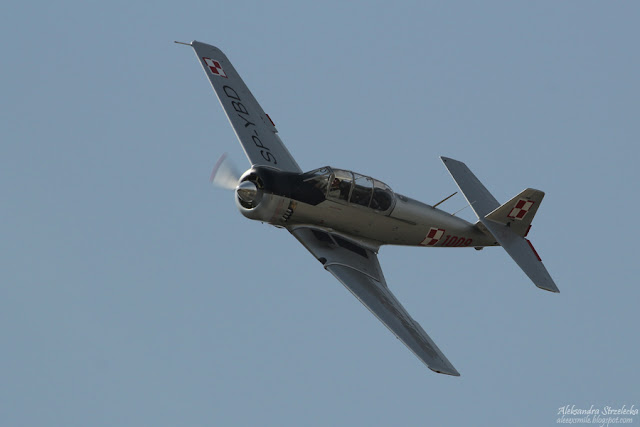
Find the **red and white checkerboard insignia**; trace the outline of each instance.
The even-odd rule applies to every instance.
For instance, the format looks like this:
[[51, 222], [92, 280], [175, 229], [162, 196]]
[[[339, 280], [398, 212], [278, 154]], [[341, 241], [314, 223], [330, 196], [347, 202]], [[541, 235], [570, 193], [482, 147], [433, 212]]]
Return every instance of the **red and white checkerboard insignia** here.
[[207, 65], [210, 70], [212, 74], [227, 78], [227, 76], [220, 64], [219, 62], [210, 58], [203, 57], [203, 59]]
[[426, 237], [421, 243], [422, 246], [434, 246], [441, 239], [445, 232], [445, 231], [446, 230], [442, 229], [435, 228], [431, 227]]
[[510, 218], [518, 220], [522, 220], [529, 211], [535, 202], [533, 201], [523, 199], [519, 199], [515, 206], [507, 216]]

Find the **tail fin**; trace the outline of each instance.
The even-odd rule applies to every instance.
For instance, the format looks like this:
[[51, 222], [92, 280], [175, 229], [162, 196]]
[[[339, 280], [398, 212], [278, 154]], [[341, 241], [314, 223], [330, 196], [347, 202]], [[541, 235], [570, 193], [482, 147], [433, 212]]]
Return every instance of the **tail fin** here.
[[463, 194], [481, 222], [537, 287], [553, 292], [560, 292], [529, 240], [523, 238], [544, 195], [541, 191], [528, 189], [501, 206], [491, 194], [464, 163], [445, 157], [440, 157]]
[[545, 193], [534, 189], [528, 188], [484, 217], [487, 219], [503, 225], [507, 225], [513, 231], [521, 237], [525, 237], [529, 230], [532, 221], [540, 205]]

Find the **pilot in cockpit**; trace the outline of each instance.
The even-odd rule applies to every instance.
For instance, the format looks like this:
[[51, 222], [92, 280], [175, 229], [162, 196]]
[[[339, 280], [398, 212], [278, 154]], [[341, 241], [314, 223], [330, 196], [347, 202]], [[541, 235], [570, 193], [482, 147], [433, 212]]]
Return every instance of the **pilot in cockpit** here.
[[334, 177], [334, 179], [331, 184], [330, 188], [330, 192], [338, 190], [340, 199], [347, 200], [349, 196], [350, 188], [351, 190], [351, 185], [350, 181], [342, 180], [341, 181], [338, 177]]

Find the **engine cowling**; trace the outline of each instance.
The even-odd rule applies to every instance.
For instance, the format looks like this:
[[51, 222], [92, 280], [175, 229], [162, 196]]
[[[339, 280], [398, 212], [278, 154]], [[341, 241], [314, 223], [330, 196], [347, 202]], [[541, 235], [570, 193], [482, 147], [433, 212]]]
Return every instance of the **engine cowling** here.
[[280, 196], [274, 195], [270, 189], [265, 186], [265, 181], [260, 175], [260, 170], [252, 169], [242, 175], [235, 190], [235, 194], [236, 204], [240, 212], [247, 218], [275, 224], [279, 221], [287, 205], [284, 197]]

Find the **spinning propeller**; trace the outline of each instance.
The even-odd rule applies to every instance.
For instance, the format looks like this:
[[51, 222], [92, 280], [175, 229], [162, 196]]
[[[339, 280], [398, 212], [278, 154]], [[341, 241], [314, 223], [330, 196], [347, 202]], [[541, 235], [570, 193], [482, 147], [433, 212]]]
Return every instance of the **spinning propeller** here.
[[227, 158], [227, 153], [224, 153], [217, 162], [212, 171], [210, 178], [210, 182], [214, 185], [221, 188], [231, 190], [235, 190], [236, 195], [241, 206], [248, 209], [254, 208], [259, 204], [262, 197], [262, 192], [253, 180], [248, 179], [239, 183], [241, 176], [238, 172], [232, 161]]
[[226, 153], [224, 153], [217, 162], [212, 171], [210, 178], [210, 182], [214, 185], [218, 187], [231, 190], [235, 190], [238, 185], [240, 175], [231, 160], [229, 160]]

